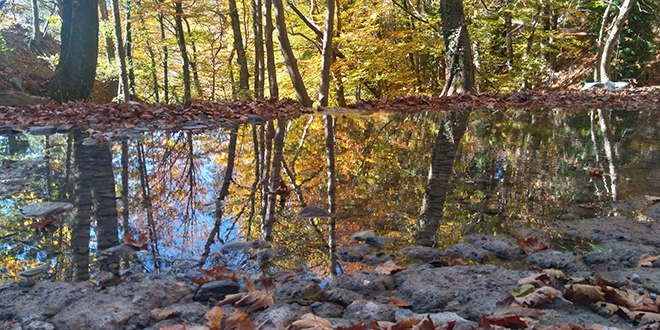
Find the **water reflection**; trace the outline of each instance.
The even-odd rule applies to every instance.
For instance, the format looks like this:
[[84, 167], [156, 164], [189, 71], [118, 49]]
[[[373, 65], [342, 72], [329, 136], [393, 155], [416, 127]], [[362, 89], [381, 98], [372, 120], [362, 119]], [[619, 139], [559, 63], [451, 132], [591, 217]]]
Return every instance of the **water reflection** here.
[[[620, 199], [638, 205], [644, 195], [657, 195], [660, 187], [660, 113], [589, 110], [529, 112], [513, 110], [505, 112], [443, 113], [350, 115], [305, 117], [202, 132], [193, 131], [141, 133], [140, 138], [93, 145], [83, 143], [90, 132], [82, 131], [46, 136], [25, 135], [0, 137], [3, 165], [0, 169], [1, 214], [0, 235], [2, 280], [15, 279], [19, 272], [50, 262], [54, 265], [44, 277], [72, 280], [87, 280], [93, 272], [104, 271], [118, 277], [123, 269], [169, 273], [181, 271], [183, 265], [222, 264], [251, 271], [266, 266], [270, 271], [304, 269], [320, 274], [336, 271], [350, 272], [366, 266], [336, 260], [330, 250], [351, 244], [350, 234], [369, 229], [394, 241], [382, 249], [392, 254], [405, 245], [418, 244], [445, 247], [462, 240], [465, 235], [480, 232], [500, 234], [526, 227], [546, 228], [553, 221], [622, 212], [637, 218], [639, 207], [621, 210]], [[17, 209], [37, 201], [69, 201], [76, 206], [74, 211], [60, 216], [53, 224], [35, 230], [36, 219], [25, 219]], [[101, 253], [125, 243], [124, 237], [146, 233], [149, 249], [123, 255]], [[332, 211], [333, 218], [302, 218], [296, 213], [310, 204]], [[231, 242], [264, 239], [274, 244], [232, 248]], [[333, 175], [336, 179], [335, 190], [329, 188]]]

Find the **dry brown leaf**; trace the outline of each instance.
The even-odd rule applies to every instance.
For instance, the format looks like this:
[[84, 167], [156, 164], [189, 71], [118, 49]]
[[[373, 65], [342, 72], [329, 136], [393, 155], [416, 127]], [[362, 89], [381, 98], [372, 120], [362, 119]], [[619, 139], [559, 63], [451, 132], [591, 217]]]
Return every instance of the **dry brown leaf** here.
[[565, 279], [569, 278], [563, 273], [563, 271], [556, 269], [544, 269], [543, 272], [552, 278], [557, 279]]
[[146, 243], [148, 242], [148, 238], [146, 234], [144, 232], [140, 234], [138, 240], [136, 241], [133, 237], [133, 235], [129, 230], [124, 237], [123, 242], [129, 246], [135, 249], [145, 249], [147, 248]]
[[529, 255], [529, 254], [543, 250], [547, 248], [548, 246], [534, 237], [529, 237], [525, 238], [520, 238], [517, 240], [517, 244], [522, 248], [525, 253]]
[[518, 285], [523, 286], [521, 285], [530, 284], [537, 288], [550, 285], [551, 283], [550, 277], [549, 275], [545, 273], [540, 273], [542, 274], [535, 274], [518, 280]]
[[236, 306], [248, 306], [248, 312], [251, 311], [272, 306], [274, 303], [273, 293], [276, 285], [272, 279], [266, 278], [261, 278], [263, 289], [263, 291], [257, 289], [251, 281], [244, 275], [242, 276], [248, 291], [236, 294], [227, 295], [223, 300], [218, 303], [218, 307], [225, 304], [232, 304]]
[[653, 202], [657, 202], [660, 201], [660, 197], [659, 196], [645, 195], [645, 198], [649, 201]]
[[331, 323], [327, 320], [321, 317], [315, 315], [311, 313], [308, 313], [303, 315], [297, 320], [292, 323], [287, 329], [304, 330], [333, 330]]
[[590, 305], [592, 309], [596, 311], [600, 315], [608, 317], [620, 310], [619, 306], [615, 304], [603, 301], [599, 301]]
[[637, 263], [637, 267], [653, 267], [653, 264], [652, 264], [655, 260], [660, 259], [660, 256], [652, 256], [648, 254], [643, 254], [640, 258], [639, 262]]
[[157, 322], [159, 322], [166, 319], [174, 318], [179, 316], [179, 313], [171, 310], [159, 309], [155, 309], [151, 310], [150, 314], [150, 318], [156, 321]]
[[386, 304], [402, 307], [409, 307], [412, 305], [404, 301], [394, 298], [393, 298]]
[[405, 269], [406, 268], [397, 265], [392, 261], [390, 260], [376, 267], [374, 270], [376, 273], [384, 275], [391, 275]]
[[207, 321], [210, 327], [210, 330], [221, 330], [222, 325], [222, 321], [226, 313], [225, 312], [222, 308], [215, 306], [204, 315], [204, 317]]
[[249, 315], [244, 312], [238, 307], [236, 310], [227, 317], [225, 324], [225, 329], [228, 330], [236, 329], [239, 330], [255, 330], [260, 328], [262, 324], [255, 323], [251, 320]]
[[515, 300], [517, 303], [524, 307], [534, 307], [538, 306], [547, 302], [551, 302], [558, 298], [566, 302], [571, 303], [571, 302], [565, 299], [560, 291], [551, 287], [544, 286], [525, 296], [521, 297], [516, 297]]
[[205, 277], [198, 278], [194, 278], [193, 281], [197, 284], [202, 285], [209, 282], [225, 279], [230, 279], [235, 282], [238, 282], [238, 277], [235, 273], [230, 271], [228, 268], [218, 265], [208, 270], [202, 269], [200, 267], [200, 271]]
[[585, 284], [573, 284], [566, 286], [566, 297], [570, 297], [570, 299], [574, 301], [579, 300], [585, 297], [592, 301], [605, 301], [605, 294], [602, 289], [598, 286]]
[[510, 314], [498, 314], [490, 315], [486, 316], [486, 317], [491, 325], [495, 325], [502, 326], [508, 328], [513, 328], [520, 327], [521, 329], [525, 329], [529, 326], [521, 319], [519, 315]]
[[[660, 322], [660, 314], [656, 313], [647, 312], [641, 311], [628, 311], [626, 314], [632, 322], [635, 322], [639, 324], [639, 325], [643, 325], [648, 324], [654, 322]], [[624, 310], [626, 309], [621, 309]]]

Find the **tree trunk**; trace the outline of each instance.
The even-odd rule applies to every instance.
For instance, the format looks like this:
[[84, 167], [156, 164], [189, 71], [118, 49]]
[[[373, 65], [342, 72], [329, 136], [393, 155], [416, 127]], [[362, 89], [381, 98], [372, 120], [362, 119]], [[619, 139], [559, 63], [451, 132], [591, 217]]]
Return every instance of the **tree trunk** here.
[[293, 53], [288, 37], [284, 14], [284, 10], [282, 0], [273, 0], [273, 4], [275, 9], [275, 14], [276, 28], [281, 49], [285, 63], [299, 102], [305, 107], [311, 107], [313, 103], [308, 94], [302, 78], [300, 74], [296, 59]]
[[598, 81], [604, 83], [610, 81], [612, 64], [611, 63], [616, 44], [622, 31], [624, 25], [630, 12], [635, 4], [635, 0], [624, 0], [624, 1], [619, 8], [619, 12], [610, 25], [610, 29], [607, 40], [603, 43], [602, 51], [596, 61], [596, 72], [595, 77], [600, 78]]
[[126, 52], [126, 61], [128, 72], [128, 92], [130, 100], [135, 100], [135, 77], [132, 44], [133, 44], [132, 35], [131, 20], [132, 6], [129, 0], [126, 5], [126, 40], [125, 44]]
[[275, 221], [275, 208], [277, 201], [277, 194], [273, 192], [279, 187], [281, 179], [281, 166], [283, 159], [284, 136], [285, 138], [287, 119], [278, 119], [273, 143], [272, 162], [272, 167], [270, 173], [270, 180], [267, 186], [268, 193], [267, 196], [267, 204], [265, 216], [262, 222], [262, 239], [266, 241], [272, 241], [272, 231]]
[[[475, 87], [474, 66], [470, 40], [466, 26], [462, 0], [442, 0], [441, 3], [442, 28], [444, 40], [446, 61], [445, 74], [446, 80], [442, 95], [449, 95], [455, 92], [475, 92]], [[460, 71], [460, 82], [456, 77]]]
[[274, 53], [273, 38], [272, 38], [274, 27], [272, 23], [272, 0], [264, 0], [265, 12], [265, 35], [266, 57], [266, 63], [268, 75], [269, 83], [269, 91], [271, 99], [279, 99], [279, 93], [275, 63], [274, 57]]
[[[104, 38], [105, 38], [105, 45], [108, 61], [112, 65], [115, 59], [115, 46], [114, 41], [111, 36], [106, 34]], [[98, 3], [101, 20], [102, 22], [109, 21], [109, 17], [107, 8], [105, 0], [98, 0]]]
[[254, 99], [264, 99], [264, 85], [265, 87], [264, 79], [265, 75], [264, 68], [263, 20], [262, 13], [262, 0], [251, 0], [253, 15], [254, 45], [255, 45], [254, 88]]
[[40, 30], [40, 21], [38, 4], [38, 0], [31, 0], [32, 6], [33, 15], [32, 30], [32, 45], [36, 48], [40, 47], [42, 40], [42, 34]]
[[[324, 115], [325, 135], [326, 154], [327, 166], [327, 185], [328, 207], [328, 212], [334, 215], [329, 220], [328, 246], [329, 252], [329, 256], [330, 274], [334, 276], [338, 274], [337, 267], [338, 269], [337, 257], [336, 252], [337, 248], [336, 229], [336, 182], [335, 159], [335, 151], [334, 146], [335, 142], [334, 133], [334, 121], [331, 115]], [[328, 3], [334, 2], [331, 0]]]
[[249, 74], [245, 49], [243, 43], [240, 27], [240, 22], [236, 2], [235, 0], [229, 0], [230, 16], [234, 39], [233, 45], [237, 55], [237, 61], [239, 65], [239, 100], [250, 99], [249, 84]]
[[62, 0], [61, 52], [59, 61], [54, 76], [52, 90], [53, 99], [62, 101], [85, 100], [90, 96], [94, 85], [98, 51], [98, 1]]
[[181, 53], [182, 61], [183, 76], [184, 88], [184, 101], [188, 101], [191, 100], [191, 78], [189, 65], [189, 61], [186, 44], [182, 21], [183, 11], [182, 6], [182, 2], [175, 2], [175, 13], [176, 11], [175, 19], [176, 31], [179, 48]]
[[117, 46], [117, 53], [119, 57], [120, 63], [120, 80], [121, 82], [120, 89], [117, 93], [117, 96], [121, 98], [124, 102], [130, 100], [130, 94], [129, 90], [127, 70], [126, 59], [126, 54], [123, 42], [121, 31], [121, 21], [119, 9], [119, 0], [112, 0], [112, 8], [114, 23], [114, 29]]
[[326, 14], [324, 35], [323, 40], [322, 61], [321, 78], [318, 99], [319, 97], [319, 105], [325, 107], [328, 105], [330, 80], [330, 70], [333, 58], [333, 54], [332, 43], [334, 22], [335, 2], [334, 0], [326, 0]]
[[433, 246], [436, 242], [436, 235], [442, 219], [445, 200], [447, 194], [452, 188], [450, 180], [451, 178], [456, 153], [467, 125], [468, 113], [464, 112], [458, 112], [456, 113], [443, 113], [443, 118], [440, 127], [449, 127], [448, 131], [441, 129], [438, 133], [433, 150], [432, 158], [425, 192], [419, 219], [419, 230], [415, 237], [416, 244]]
[[161, 43], [163, 44], [162, 48], [163, 54], [163, 83], [164, 97], [165, 103], [169, 103], [169, 91], [168, 68], [168, 48], [165, 42], [166, 40], [164, 21], [164, 17], [162, 13], [159, 13], [158, 17], [159, 21], [161, 36]]

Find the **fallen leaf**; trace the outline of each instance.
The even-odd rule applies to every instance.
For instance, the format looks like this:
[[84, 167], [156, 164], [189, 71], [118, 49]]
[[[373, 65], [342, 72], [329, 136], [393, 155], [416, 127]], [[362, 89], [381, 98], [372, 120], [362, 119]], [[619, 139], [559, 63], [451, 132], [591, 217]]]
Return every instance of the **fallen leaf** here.
[[261, 328], [261, 324], [254, 323], [250, 318], [250, 316], [244, 312], [239, 308], [238, 308], [227, 317], [225, 324], [225, 329], [230, 330], [234, 329], [241, 330], [253, 330]]
[[565, 296], [574, 301], [579, 300], [586, 297], [591, 301], [605, 301], [605, 294], [602, 289], [598, 286], [585, 284], [574, 284], [566, 286], [566, 291]]
[[648, 254], [643, 254], [640, 258], [639, 262], [637, 263], [637, 267], [653, 267], [653, 265], [652, 263], [656, 260], [660, 259], [660, 256], [652, 256]]
[[235, 282], [238, 282], [238, 276], [233, 272], [231, 272], [228, 268], [221, 266], [217, 265], [208, 270], [202, 269], [200, 267], [200, 271], [205, 277], [198, 278], [194, 278], [193, 282], [200, 285], [210, 282], [225, 279], [230, 279]]
[[245, 306], [249, 305], [248, 312], [251, 311], [272, 306], [274, 303], [273, 293], [275, 288], [275, 284], [273, 280], [268, 278], [261, 278], [263, 290], [258, 290], [247, 277], [248, 276], [243, 275], [244, 282], [248, 291], [236, 294], [227, 295], [224, 299], [217, 304], [219, 306], [226, 304], [232, 304], [236, 306]]
[[384, 275], [391, 275], [405, 269], [406, 268], [397, 265], [391, 260], [388, 261], [376, 267], [374, 270], [376, 273]]
[[221, 308], [217, 306], [215, 306], [207, 312], [204, 316], [204, 317], [207, 321], [210, 327], [210, 329], [208, 330], [221, 330], [222, 328], [222, 321], [225, 315], [225, 311]]
[[660, 201], [660, 197], [659, 196], [645, 195], [645, 198], [649, 201], [653, 202], [657, 202]]
[[601, 168], [590, 168], [592, 169], [588, 169], [588, 175], [594, 177], [602, 177], [604, 173], [604, 170]]
[[525, 238], [518, 238], [517, 243], [523, 250], [528, 255], [532, 253], [547, 249], [548, 246], [544, 243], [538, 240], [538, 238], [532, 237], [529, 237]]
[[150, 311], [150, 318], [156, 321], [157, 322], [159, 322], [166, 319], [174, 318], [179, 316], [179, 313], [171, 310], [159, 309], [157, 308]]
[[516, 297], [515, 300], [517, 303], [524, 307], [535, 307], [548, 302], [551, 302], [558, 298], [570, 304], [571, 302], [565, 299], [560, 291], [551, 287], [544, 286], [525, 296], [521, 297]]
[[487, 316], [486, 317], [491, 325], [495, 325], [502, 326], [507, 328], [511, 328], [520, 327], [521, 329], [525, 329], [528, 327], [526, 322], [523, 321], [518, 315], [508, 314], [496, 314]]
[[535, 285], [527, 283], [529, 284], [524, 284], [519, 287], [511, 289], [512, 295], [514, 297], [518, 297], [523, 296], [527, 294], [535, 289]]
[[287, 329], [296, 330], [333, 330], [331, 323], [327, 320], [321, 317], [315, 315], [311, 313], [308, 313], [303, 315], [297, 320], [291, 323]]
[[609, 317], [615, 313], [620, 309], [618, 305], [608, 302], [603, 301], [599, 301], [594, 303], [590, 305], [591, 308], [599, 314], [606, 317]]
[[397, 299], [393, 298], [386, 304], [402, 307], [409, 307], [412, 305], [404, 301]]
[[123, 242], [129, 246], [138, 250], [143, 249], [147, 249], [147, 247], [146, 243], [148, 242], [148, 238], [146, 233], [144, 232], [140, 234], [138, 240], [136, 241], [133, 237], [133, 235], [129, 230], [124, 237]]
[[541, 273], [539, 274], [535, 274], [518, 280], [518, 285], [522, 286], [526, 284], [530, 284], [537, 288], [540, 287], [551, 285], [551, 280], [550, 276], [546, 273]]

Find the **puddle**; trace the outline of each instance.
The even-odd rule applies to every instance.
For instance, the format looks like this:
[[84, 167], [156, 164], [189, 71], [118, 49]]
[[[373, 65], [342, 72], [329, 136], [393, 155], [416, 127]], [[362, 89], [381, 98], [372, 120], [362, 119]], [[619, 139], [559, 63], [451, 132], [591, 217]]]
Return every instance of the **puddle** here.
[[[127, 268], [134, 272], [182, 273], [204, 259], [207, 266], [219, 264], [251, 272], [265, 266], [271, 271], [303, 271], [323, 277], [328, 271], [328, 218], [301, 218], [297, 213], [306, 206], [328, 207], [326, 142], [323, 115], [276, 122], [273, 127], [285, 132], [282, 146], [266, 143], [268, 122], [226, 129], [136, 133], [134, 138], [99, 144], [88, 143], [90, 131], [78, 131], [38, 136], [27, 134], [0, 137], [0, 232], [2, 281], [16, 280], [20, 272], [50, 263], [40, 278], [86, 280], [100, 271], [118, 272]], [[414, 114], [342, 114], [334, 116], [336, 195], [336, 238], [339, 248], [354, 244], [350, 237], [358, 231], [371, 230], [387, 244], [381, 250], [403, 260], [398, 250], [414, 244], [434, 244], [441, 249], [462, 241], [465, 236], [478, 233], [519, 235], [531, 229], [546, 233], [545, 239], [556, 240], [548, 224], [566, 219], [589, 218], [600, 215], [623, 215], [643, 221], [657, 221], [642, 211], [653, 203], [645, 195], [660, 196], [660, 112], [646, 111], [555, 110], [535, 112], [513, 111], [479, 111], [468, 114], [433, 112]], [[49, 221], [23, 216], [20, 208], [41, 201], [71, 202], [76, 208]], [[263, 167], [282, 152], [284, 187], [260, 187]], [[242, 245], [237, 242], [262, 238], [265, 194], [275, 205], [271, 244]], [[339, 265], [345, 273], [368, 267], [361, 264], [339, 261]], [[115, 253], [128, 234], [133, 238], [128, 247]], [[225, 180], [229, 160], [233, 158], [230, 180]], [[139, 241], [140, 232], [149, 240]]]

